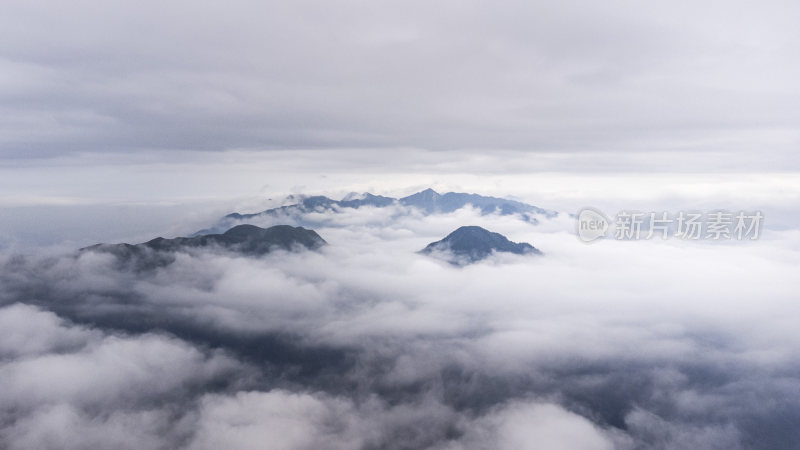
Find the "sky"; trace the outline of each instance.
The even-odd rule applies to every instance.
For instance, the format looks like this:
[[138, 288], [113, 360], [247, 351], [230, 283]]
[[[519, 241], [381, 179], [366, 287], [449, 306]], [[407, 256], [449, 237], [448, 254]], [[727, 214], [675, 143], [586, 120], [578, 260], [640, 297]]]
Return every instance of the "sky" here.
[[[421, 152], [435, 152], [438, 163], [460, 163], [462, 151], [488, 155], [512, 151], [517, 159], [530, 158], [529, 171], [594, 171], [793, 172], [800, 169], [796, 153], [800, 115], [796, 78], [800, 77], [796, 2], [728, 2], [724, 8], [713, 2], [504, 2], [251, 2], [86, 2], [10, 1], [5, 3], [0, 25], [0, 153], [3, 175], [24, 171], [29, 203], [63, 196], [101, 202], [105, 191], [119, 192], [115, 198], [138, 201], [187, 195], [183, 189], [159, 178], [157, 191], [140, 194], [127, 178], [142, 174], [141, 164], [155, 172], [170, 171], [178, 184], [201, 184], [185, 166], [210, 163], [223, 170], [237, 164], [280, 165], [291, 159], [273, 150], [320, 150], [297, 153], [298, 161], [361, 169], [371, 161], [389, 161], [401, 171], [413, 171]], [[503, 158], [491, 158], [490, 165], [465, 171], [502, 170]], [[55, 171], [76, 176], [49, 182]], [[101, 172], [88, 178], [76, 167]], [[227, 195], [225, 178], [215, 183]]]
[[119, 2], [83, 1], [70, 5], [44, 1], [10, 1], [2, 20], [3, 155], [7, 158], [45, 158], [73, 152], [218, 151], [237, 149], [333, 148], [512, 149], [527, 151], [631, 151], [680, 150], [748, 153], [766, 148], [789, 159], [797, 139], [799, 62], [795, 2], [730, 2], [723, 9], [713, 2], [673, 2], [660, 4], [620, 1], [592, 4], [584, 2], [380, 2], [351, 1], [249, 2]]
[[[800, 438], [796, 275], [800, 266], [800, 44], [800, 3], [789, 1], [417, 1], [99, 1], [5, 0], [0, 18], [0, 386], [0, 447], [12, 449], [151, 449], [278, 448], [481, 450], [486, 449], [790, 449]], [[147, 270], [107, 253], [75, 250], [99, 242], [144, 242], [156, 237], [185, 236], [213, 225], [230, 212], [251, 213], [286, 204], [288, 195], [325, 195], [338, 199], [354, 191], [401, 197], [427, 188], [511, 198], [560, 213], [535, 224], [513, 215], [483, 214], [472, 208], [431, 215], [396, 204], [383, 208], [335, 208], [279, 220], [313, 227], [329, 244], [322, 249], [248, 257], [218, 249], [181, 250], [170, 264]], [[603, 240], [587, 245], [577, 239], [571, 214], [588, 205], [612, 216], [618, 211], [762, 211], [765, 223], [758, 241]], [[462, 225], [478, 225], [541, 249], [543, 256], [493, 255], [485, 261], [459, 268], [416, 252]], [[252, 221], [266, 227], [277, 223], [264, 215]]]
[[[454, 1], [416, 2], [317, 1], [279, 2], [87, 2], [13, 1], [6, 2], [0, 22], [0, 204], [5, 245], [131, 238], [136, 234], [103, 232], [119, 226], [111, 218], [133, 208], [134, 228], [154, 233], [171, 225], [158, 219], [165, 204], [204, 219], [244, 207], [256, 200], [303, 192], [337, 194], [368, 190], [398, 196], [425, 187], [518, 197], [544, 207], [570, 209], [597, 203], [597, 185], [623, 196], [640, 191], [668, 197], [690, 193], [683, 204], [708, 196], [708, 186], [723, 186], [753, 207], [771, 209], [762, 191], [798, 200], [800, 98], [796, 80], [800, 75], [796, 2], [728, 2], [724, 8], [714, 2], [500, 2]], [[66, 211], [59, 219], [69, 225], [72, 216], [95, 214], [97, 227], [48, 239], [60, 230], [39, 228], [53, 219], [39, 211]], [[641, 174], [684, 174], [654, 180]], [[795, 220], [776, 210], [780, 222]], [[18, 238], [28, 230], [38, 230], [28, 239]]]

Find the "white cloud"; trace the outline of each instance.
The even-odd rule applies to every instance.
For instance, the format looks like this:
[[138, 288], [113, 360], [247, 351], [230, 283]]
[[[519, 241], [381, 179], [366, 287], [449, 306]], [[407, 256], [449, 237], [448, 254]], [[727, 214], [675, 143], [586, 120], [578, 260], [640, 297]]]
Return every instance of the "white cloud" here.
[[[0, 322], [9, 324], [0, 379], [5, 386], [2, 403], [27, 412], [19, 423], [50, 415], [50, 408], [74, 422], [95, 419], [91, 407], [136, 423], [140, 414], [186, 409], [169, 420], [181, 423], [180, 433], [199, 448], [225, 444], [235, 448], [270, 439], [289, 448], [313, 447], [321, 442], [346, 448], [412, 439], [416, 448], [478, 447], [487, 438], [519, 447], [526, 438], [521, 423], [554, 446], [574, 434], [574, 445], [626, 447], [661, 441], [665, 448], [719, 439], [745, 445], [759, 425], [796, 409], [796, 383], [788, 374], [797, 358], [798, 338], [792, 318], [798, 311], [791, 281], [800, 261], [796, 231], [769, 231], [758, 241], [724, 244], [670, 240], [625, 242], [611, 240], [585, 245], [565, 229], [564, 218], [534, 226], [509, 216], [481, 216], [469, 209], [442, 216], [397, 215], [390, 221], [372, 209], [325, 216], [318, 231], [331, 244], [320, 252], [274, 253], [258, 259], [206, 252], [180, 254], [174, 263], [151, 274], [116, 270], [108, 256], [86, 253], [77, 258], [48, 256], [6, 260], [1, 280], [4, 301], [27, 301], [94, 328], [67, 324], [52, 314], [19, 304], [0, 310]], [[414, 252], [465, 223], [480, 225], [542, 249], [544, 257], [498, 257], [459, 269]], [[781, 430], [770, 443], [778, 446], [794, 438], [790, 430]], [[16, 425], [12, 432], [33, 440], [36, 433]], [[760, 409], [747, 407], [756, 398], [766, 399]], [[18, 322], [42, 329], [38, 335]], [[228, 356], [206, 348], [219, 345]], [[178, 337], [140, 332], [176, 333]], [[134, 403], [133, 412], [120, 406]], [[115, 336], [121, 328], [131, 334]]]
[[63, 325], [63, 321], [56, 315], [50, 312], [46, 312], [25, 304], [16, 304], [0, 309], [0, 327], [3, 331], [3, 338], [0, 342], [0, 358], [16, 359], [23, 357], [27, 358], [52, 352], [67, 351], [81, 348], [91, 340], [98, 338], [97, 334], [81, 327], [68, 327]]
[[470, 426], [463, 448], [469, 449], [486, 448], [495, 448], [499, 450], [530, 450], [541, 449], [564, 450], [609, 450], [629, 447], [630, 443], [618, 436], [619, 442], [615, 442], [610, 434], [598, 428], [588, 420], [576, 414], [567, 411], [555, 404], [530, 401], [520, 401], [503, 407], [479, 419]]
[[248, 449], [260, 449], [266, 446], [278, 450], [309, 449], [320, 448], [340, 449], [359, 448], [364, 439], [363, 432], [352, 423], [355, 412], [353, 406], [345, 401], [326, 398], [321, 399], [309, 394], [300, 394], [282, 391], [264, 392], [241, 392], [233, 396], [208, 396], [202, 399], [195, 438], [188, 447], [193, 450], [207, 450], [223, 448]]

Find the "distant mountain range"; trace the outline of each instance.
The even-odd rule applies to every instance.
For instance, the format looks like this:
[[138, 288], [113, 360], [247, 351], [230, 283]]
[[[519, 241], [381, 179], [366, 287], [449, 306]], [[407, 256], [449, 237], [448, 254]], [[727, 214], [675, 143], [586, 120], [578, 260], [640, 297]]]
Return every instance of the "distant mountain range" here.
[[134, 260], [139, 268], [148, 268], [166, 265], [174, 261], [174, 252], [195, 249], [217, 249], [250, 256], [260, 256], [275, 250], [284, 250], [289, 251], [307, 249], [315, 250], [327, 244], [315, 231], [299, 227], [280, 225], [264, 228], [252, 225], [238, 225], [221, 234], [212, 234], [190, 237], [181, 237], [170, 239], [159, 237], [141, 244], [98, 244], [81, 249], [80, 251], [93, 251], [109, 253], [114, 255], [123, 262]]
[[487, 230], [478, 226], [462, 226], [451, 233], [441, 240], [432, 243], [425, 247], [420, 253], [430, 255], [441, 253], [452, 263], [460, 265], [476, 262], [485, 258], [496, 252], [504, 252], [523, 255], [528, 254], [542, 255], [541, 251], [527, 243], [514, 243], [501, 234]]
[[[167, 239], [159, 237], [141, 244], [97, 244], [80, 250], [114, 254], [120, 262], [133, 264], [136, 269], [145, 269], [167, 265], [174, 261], [176, 252], [196, 249], [211, 248], [251, 256], [263, 255], [277, 249], [286, 250], [310, 249], [315, 250], [327, 244], [314, 230], [292, 225], [277, 225], [265, 228], [243, 222], [256, 221], [260, 218], [268, 218], [293, 223], [314, 223], [304, 218], [307, 213], [339, 212], [347, 208], [356, 209], [366, 207], [381, 208], [397, 205], [417, 210], [426, 215], [454, 212], [469, 205], [479, 210], [481, 214], [518, 215], [524, 220], [537, 224], [536, 216], [553, 217], [558, 213], [513, 200], [463, 193], [449, 192], [441, 195], [432, 189], [427, 189], [406, 197], [396, 198], [370, 194], [349, 194], [341, 200], [334, 200], [324, 196], [290, 197], [291, 204], [251, 214], [232, 213], [224, 217], [213, 227], [198, 232], [190, 236]], [[478, 226], [464, 226], [451, 233], [443, 239], [432, 243], [419, 253], [428, 254], [446, 252], [460, 261], [474, 262], [485, 258], [494, 252], [508, 252], [518, 254], [540, 254], [541, 252], [529, 244], [512, 242], [500, 234], [491, 232]]]
[[220, 232], [236, 224], [259, 218], [268, 218], [291, 219], [294, 223], [314, 225], [312, 221], [303, 218], [306, 214], [314, 212], [336, 212], [346, 208], [374, 207], [379, 208], [398, 205], [415, 208], [425, 214], [450, 213], [470, 205], [479, 210], [481, 214], [518, 215], [524, 220], [533, 223], [538, 223], [536, 216], [555, 217], [558, 213], [514, 200], [474, 194], [450, 192], [441, 194], [430, 188], [400, 199], [367, 193], [361, 194], [352, 193], [340, 200], [335, 200], [325, 196], [290, 196], [288, 200], [295, 203], [254, 213], [242, 214], [237, 212], [226, 215], [215, 226], [197, 232], [194, 236]]
[[[316, 250], [326, 245], [326, 241], [313, 230], [285, 225], [278, 225], [267, 228], [250, 225], [238, 225], [220, 234], [212, 234], [190, 237], [181, 237], [170, 239], [159, 237], [140, 244], [98, 244], [80, 249], [80, 252], [99, 252], [112, 254], [117, 257], [117, 262], [137, 270], [147, 270], [165, 266], [174, 262], [177, 252], [198, 249], [215, 249], [248, 256], [260, 256], [276, 250], [294, 251], [305, 250]], [[517, 254], [542, 254], [539, 250], [527, 243], [515, 243], [498, 233], [492, 232], [478, 226], [462, 226], [439, 241], [433, 242], [420, 251], [421, 254], [436, 256], [440, 253], [457, 266], [479, 261], [496, 252], [505, 252]]]

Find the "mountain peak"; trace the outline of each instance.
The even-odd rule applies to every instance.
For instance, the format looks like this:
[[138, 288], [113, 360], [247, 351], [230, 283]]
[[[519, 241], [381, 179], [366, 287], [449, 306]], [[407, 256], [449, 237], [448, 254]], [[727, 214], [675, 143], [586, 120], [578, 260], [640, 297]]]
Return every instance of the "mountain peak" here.
[[478, 226], [462, 226], [449, 234], [441, 240], [431, 243], [420, 252], [428, 255], [439, 252], [450, 253], [454, 258], [451, 262], [461, 265], [478, 261], [483, 259], [495, 252], [504, 252], [518, 254], [542, 254], [539, 250], [527, 243], [516, 243], [509, 240], [503, 235]]
[[243, 224], [232, 227], [222, 234], [229, 236], [248, 236], [258, 232], [264, 229], [257, 226], [249, 224]]

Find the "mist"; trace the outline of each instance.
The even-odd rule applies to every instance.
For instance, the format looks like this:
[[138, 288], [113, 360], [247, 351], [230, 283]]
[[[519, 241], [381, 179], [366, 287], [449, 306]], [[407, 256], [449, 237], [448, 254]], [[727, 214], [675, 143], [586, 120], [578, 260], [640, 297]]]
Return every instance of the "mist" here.
[[[3, 362], [0, 377], [4, 386], [2, 439], [11, 448], [49, 447], [56, 438], [62, 447], [171, 448], [310, 448], [539, 448], [789, 448], [798, 436], [791, 424], [800, 417], [797, 370], [796, 294], [790, 281], [800, 262], [800, 235], [795, 231], [770, 231], [757, 241], [719, 245], [680, 241], [604, 241], [588, 246], [564, 229], [565, 217], [534, 226], [513, 216], [481, 215], [470, 207], [448, 215], [392, 217], [392, 211], [366, 208], [319, 216], [330, 225], [316, 229], [330, 243], [321, 252], [279, 252], [256, 258], [204, 250], [179, 253], [173, 264], [145, 273], [120, 269], [111, 255], [91, 252], [5, 256], [2, 265]], [[537, 245], [546, 256], [499, 255], [461, 269], [414, 252], [463, 222], [476, 224]]]

